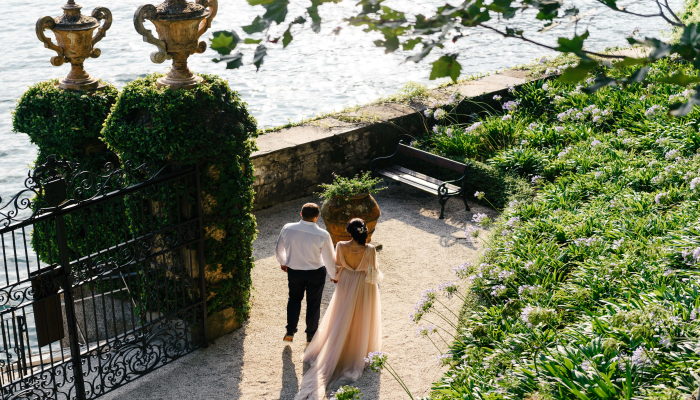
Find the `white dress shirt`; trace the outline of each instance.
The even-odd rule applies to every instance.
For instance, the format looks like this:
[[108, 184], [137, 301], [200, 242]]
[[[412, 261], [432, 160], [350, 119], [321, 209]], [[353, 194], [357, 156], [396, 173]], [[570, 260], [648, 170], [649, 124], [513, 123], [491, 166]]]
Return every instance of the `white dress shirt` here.
[[335, 256], [332, 241], [328, 232], [317, 226], [316, 223], [302, 220], [296, 223], [290, 223], [284, 226], [279, 236], [276, 248], [276, 257], [279, 263], [295, 270], [314, 270], [325, 266], [330, 277], [335, 279]]

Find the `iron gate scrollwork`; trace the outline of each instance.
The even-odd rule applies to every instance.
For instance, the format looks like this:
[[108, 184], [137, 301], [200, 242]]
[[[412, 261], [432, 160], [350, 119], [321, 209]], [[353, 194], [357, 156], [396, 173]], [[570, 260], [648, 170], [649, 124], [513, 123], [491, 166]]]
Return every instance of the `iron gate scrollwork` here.
[[98, 397], [207, 344], [202, 211], [198, 167], [167, 167], [156, 170], [145, 165], [135, 166], [128, 163], [122, 168], [107, 167], [99, 173], [80, 170], [80, 165], [52, 157], [29, 173], [23, 190], [4, 202], [0, 198], [0, 242], [2, 246], [0, 280], [0, 390], [3, 399], [89, 399]]

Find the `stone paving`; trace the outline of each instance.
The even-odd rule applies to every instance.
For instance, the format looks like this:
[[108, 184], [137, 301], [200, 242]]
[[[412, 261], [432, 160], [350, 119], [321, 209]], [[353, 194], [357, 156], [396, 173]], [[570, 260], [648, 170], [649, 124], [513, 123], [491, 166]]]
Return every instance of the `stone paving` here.
[[[302, 308], [300, 330], [291, 346], [282, 342], [286, 316], [287, 281], [274, 256], [274, 248], [279, 231], [285, 223], [296, 221], [302, 204], [315, 199], [308, 197], [288, 202], [256, 212], [259, 232], [254, 251], [256, 260], [253, 278], [255, 289], [250, 320], [240, 329], [215, 341], [209, 348], [200, 350], [152, 373], [104, 397], [108, 399], [167, 399], [292, 400], [297, 390], [304, 370], [300, 360], [305, 344]], [[464, 228], [472, 213], [464, 211], [461, 201], [452, 198], [446, 206], [446, 219], [438, 220], [439, 206], [436, 197], [405, 186], [394, 186], [374, 196], [383, 211], [373, 241], [385, 246], [379, 255], [379, 265], [386, 278], [380, 289], [382, 304], [384, 343], [383, 350], [389, 354], [389, 361], [417, 397], [427, 395], [431, 385], [445, 370], [434, 362], [438, 352], [428, 340], [414, 336], [416, 326], [407, 318], [423, 290], [453, 278], [451, 267], [463, 262], [476, 260], [482, 244], [473, 244], [465, 238]], [[361, 389], [366, 400], [407, 398], [388, 373], [378, 374], [368, 370], [355, 385]], [[323, 301], [323, 313], [333, 293], [334, 285], [327, 283]], [[492, 210], [472, 204], [472, 212], [485, 212], [495, 216]], [[454, 299], [450, 306], [456, 310], [460, 304]]]

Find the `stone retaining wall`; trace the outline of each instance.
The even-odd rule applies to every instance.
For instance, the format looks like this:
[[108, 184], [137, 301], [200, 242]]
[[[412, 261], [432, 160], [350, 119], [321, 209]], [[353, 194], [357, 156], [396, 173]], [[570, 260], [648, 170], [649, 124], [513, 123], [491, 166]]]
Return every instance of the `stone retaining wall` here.
[[[399, 135], [404, 133], [417, 134], [427, 129], [426, 122], [416, 111], [426, 108], [423, 104], [404, 105], [400, 104], [389, 104], [377, 106], [367, 106], [353, 112], [326, 118], [307, 124], [261, 135], [257, 140], [259, 149], [251, 156], [255, 170], [255, 209], [267, 208], [279, 203], [307, 196], [318, 191], [320, 183], [331, 182], [333, 173], [346, 176], [368, 169], [372, 159], [391, 154], [395, 148]], [[528, 81], [527, 76], [528, 71], [510, 70], [473, 81], [433, 91], [432, 96], [444, 99], [457, 90], [468, 99], [487, 93], [491, 94]], [[369, 123], [364, 121], [379, 121]]]

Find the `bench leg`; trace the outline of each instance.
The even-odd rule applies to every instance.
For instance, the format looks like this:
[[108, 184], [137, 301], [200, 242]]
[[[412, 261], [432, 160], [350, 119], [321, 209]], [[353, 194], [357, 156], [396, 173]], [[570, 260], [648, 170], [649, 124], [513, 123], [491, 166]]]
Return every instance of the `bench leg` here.
[[444, 210], [446, 201], [450, 198], [448, 197], [440, 197], [439, 200], [440, 206], [441, 204], [441, 211], [439, 219], [444, 219]]
[[469, 205], [468, 207], [467, 198], [466, 192], [463, 192], [461, 197], [462, 197], [463, 202], [465, 207], [465, 211], [471, 211]]

